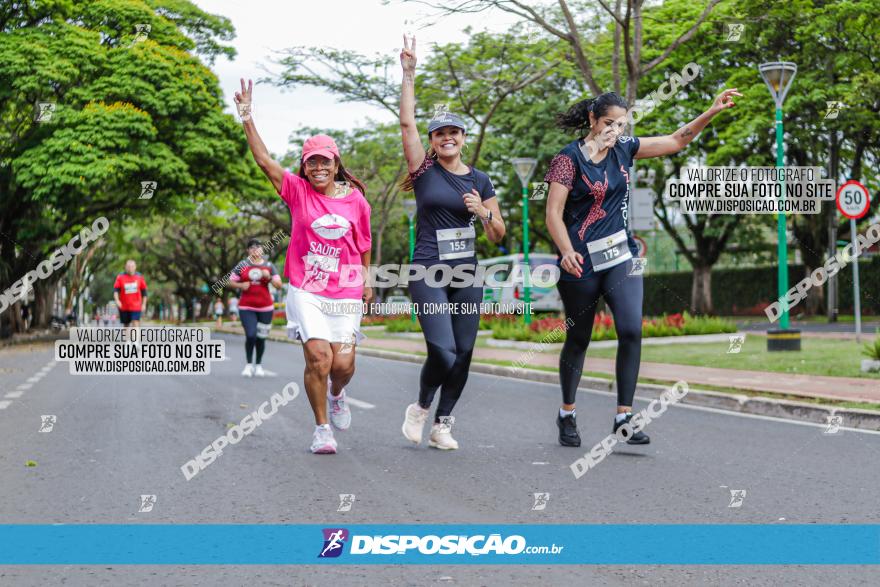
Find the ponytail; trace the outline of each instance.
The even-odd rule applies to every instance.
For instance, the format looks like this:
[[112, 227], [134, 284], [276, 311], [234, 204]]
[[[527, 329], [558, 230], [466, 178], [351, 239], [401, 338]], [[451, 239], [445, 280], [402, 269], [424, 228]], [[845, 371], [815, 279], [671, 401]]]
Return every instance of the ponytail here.
[[580, 101], [571, 106], [567, 111], [556, 116], [556, 123], [560, 129], [570, 132], [576, 131], [583, 136], [587, 134], [590, 126], [589, 113], [593, 113], [594, 117], [598, 118], [605, 115], [611, 107], [616, 106], [628, 110], [628, 103], [615, 92], [608, 92], [594, 98]]
[[[411, 174], [407, 172], [398, 184], [399, 190], [406, 192], [410, 192], [414, 190], [414, 182]], [[431, 145], [428, 149], [426, 153], [427, 156], [435, 161], [438, 159], [438, 156]]]

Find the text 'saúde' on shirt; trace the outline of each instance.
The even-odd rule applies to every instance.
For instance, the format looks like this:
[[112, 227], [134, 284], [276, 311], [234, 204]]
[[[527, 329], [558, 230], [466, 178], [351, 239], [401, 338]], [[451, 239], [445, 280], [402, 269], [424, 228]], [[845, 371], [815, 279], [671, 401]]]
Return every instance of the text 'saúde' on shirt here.
[[332, 198], [314, 190], [310, 182], [285, 170], [280, 196], [287, 204], [291, 212], [292, 226], [284, 273], [293, 286], [321, 296], [337, 299], [361, 299], [363, 292], [363, 274], [361, 254], [371, 250], [370, 206], [363, 194], [355, 187], [346, 197]]

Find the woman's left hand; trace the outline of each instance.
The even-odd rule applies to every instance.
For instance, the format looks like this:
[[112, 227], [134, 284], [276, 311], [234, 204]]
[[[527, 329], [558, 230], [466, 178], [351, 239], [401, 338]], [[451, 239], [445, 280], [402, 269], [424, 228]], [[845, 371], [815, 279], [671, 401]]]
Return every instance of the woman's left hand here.
[[362, 297], [365, 304], [369, 304], [372, 302], [374, 295], [372, 287], [368, 287], [364, 286], [363, 295]]
[[482, 218], [483, 218], [487, 215], [488, 211], [482, 204], [482, 201], [479, 193], [474, 189], [472, 189], [471, 193], [462, 194], [463, 199], [468, 211], [472, 214], [475, 214]]
[[731, 89], [726, 89], [715, 99], [711, 108], [712, 112], [716, 114], [721, 111], [735, 106], [735, 102], [733, 101], [733, 97], [736, 96], [742, 97], [744, 95], [737, 91], [737, 88], [729, 88]]

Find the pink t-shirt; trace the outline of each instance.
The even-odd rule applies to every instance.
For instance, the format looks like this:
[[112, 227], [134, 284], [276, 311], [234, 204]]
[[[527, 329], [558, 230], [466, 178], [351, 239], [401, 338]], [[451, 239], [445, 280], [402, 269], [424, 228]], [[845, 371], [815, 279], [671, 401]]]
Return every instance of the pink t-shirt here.
[[332, 198], [314, 190], [308, 181], [285, 170], [280, 196], [287, 204], [291, 212], [292, 226], [284, 273], [293, 286], [321, 296], [338, 299], [342, 298], [361, 299], [363, 292], [361, 254], [371, 249], [370, 205], [360, 191], [353, 187], [351, 194], [341, 198]]

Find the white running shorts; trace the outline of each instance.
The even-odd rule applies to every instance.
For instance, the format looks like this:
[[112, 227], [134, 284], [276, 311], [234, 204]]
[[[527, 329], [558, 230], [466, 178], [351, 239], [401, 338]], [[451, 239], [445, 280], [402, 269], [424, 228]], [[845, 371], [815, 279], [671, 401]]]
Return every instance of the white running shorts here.
[[360, 330], [363, 301], [358, 299], [340, 299], [324, 297], [289, 285], [286, 300], [287, 331], [289, 338], [305, 342], [313, 338], [326, 340], [335, 343], [347, 343], [356, 345], [365, 337]]

